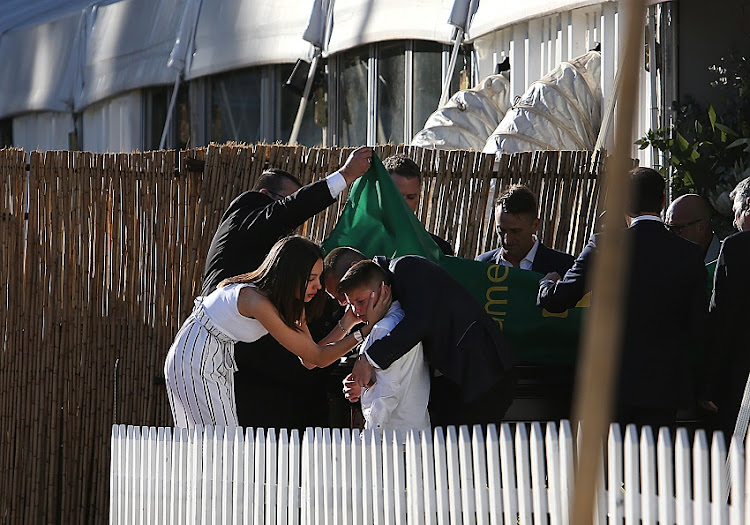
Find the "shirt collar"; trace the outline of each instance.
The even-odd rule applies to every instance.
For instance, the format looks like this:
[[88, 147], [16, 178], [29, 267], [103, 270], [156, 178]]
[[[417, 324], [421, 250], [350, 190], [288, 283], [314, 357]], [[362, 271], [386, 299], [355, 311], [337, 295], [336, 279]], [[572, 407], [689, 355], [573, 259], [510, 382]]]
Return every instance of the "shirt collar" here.
[[663, 221], [660, 217], [652, 215], [641, 215], [632, 219], [632, 220], [630, 224], [631, 227], [637, 223], [639, 222], [648, 221], [655, 221], [663, 223]]
[[[519, 269], [530, 270], [533, 264], [534, 259], [539, 247], [540, 243], [537, 235], [533, 235], [534, 240], [534, 244], [526, 255], [519, 263]], [[499, 263], [505, 266], [512, 266], [512, 264], [504, 258], [503, 252], [502, 248], [499, 253]]]

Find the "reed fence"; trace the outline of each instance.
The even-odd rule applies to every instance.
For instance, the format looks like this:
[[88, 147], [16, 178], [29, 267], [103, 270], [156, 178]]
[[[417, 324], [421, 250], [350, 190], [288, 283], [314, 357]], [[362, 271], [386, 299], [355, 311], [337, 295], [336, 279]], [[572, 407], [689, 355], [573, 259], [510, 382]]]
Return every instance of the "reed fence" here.
[[[201, 149], [120, 154], [55, 151], [27, 153], [17, 149], [0, 149], [0, 290], [5, 298], [0, 307], [0, 522], [100, 523], [108, 518], [108, 471], [111, 425], [117, 422], [160, 427], [172, 424], [161, 372], [166, 351], [200, 288], [205, 254], [224, 209], [239, 193], [250, 188], [265, 167], [279, 167], [297, 174], [306, 184], [338, 169], [351, 149], [313, 149], [277, 145], [213, 146]], [[425, 176], [420, 217], [430, 231], [451, 240], [459, 255], [469, 258], [496, 245], [490, 206], [501, 189], [514, 182], [526, 182], [540, 197], [542, 216], [540, 236], [549, 245], [577, 254], [590, 232], [598, 198], [600, 160], [588, 152], [543, 152], [501, 157], [497, 173], [493, 172], [493, 157], [474, 152], [405, 149], [421, 165]], [[332, 229], [344, 202], [344, 198], [303, 225], [303, 233], [319, 241]], [[405, 148], [383, 146], [376, 149], [382, 158]]]

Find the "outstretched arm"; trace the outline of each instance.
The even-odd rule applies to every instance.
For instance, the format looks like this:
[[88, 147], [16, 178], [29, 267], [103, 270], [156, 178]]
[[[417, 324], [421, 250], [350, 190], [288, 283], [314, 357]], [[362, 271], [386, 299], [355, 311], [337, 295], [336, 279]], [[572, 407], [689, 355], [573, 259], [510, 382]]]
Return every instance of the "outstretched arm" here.
[[596, 241], [592, 238], [561, 280], [543, 279], [540, 283], [536, 305], [554, 313], [560, 313], [575, 306], [591, 288], [588, 279], [591, 260], [596, 250]]
[[[339, 341], [326, 345], [316, 344], [306, 330], [294, 330], [283, 322], [274, 306], [266, 297], [256, 290], [250, 287], [245, 287], [240, 292], [238, 302], [238, 310], [244, 316], [257, 319], [280, 344], [309, 364], [322, 367], [327, 366], [351, 350], [358, 342], [354, 335], [348, 335]], [[384, 301], [381, 301], [373, 307], [378, 310], [382, 310]], [[362, 330], [368, 335], [370, 327], [366, 326]]]

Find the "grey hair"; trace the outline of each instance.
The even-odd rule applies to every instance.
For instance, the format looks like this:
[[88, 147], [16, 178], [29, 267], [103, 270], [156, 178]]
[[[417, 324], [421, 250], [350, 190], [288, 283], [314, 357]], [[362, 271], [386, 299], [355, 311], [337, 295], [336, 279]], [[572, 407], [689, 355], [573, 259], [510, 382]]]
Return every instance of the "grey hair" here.
[[735, 188], [731, 192], [729, 196], [733, 203], [740, 203], [742, 209], [747, 209], [750, 205], [750, 177], [748, 177], [739, 182]]

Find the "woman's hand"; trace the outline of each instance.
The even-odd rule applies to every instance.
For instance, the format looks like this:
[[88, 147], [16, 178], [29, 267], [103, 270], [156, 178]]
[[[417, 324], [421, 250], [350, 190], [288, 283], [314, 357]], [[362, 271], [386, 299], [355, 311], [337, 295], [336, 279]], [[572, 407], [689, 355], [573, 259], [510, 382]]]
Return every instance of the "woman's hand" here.
[[382, 283], [378, 291], [372, 293], [367, 309], [367, 320], [377, 320], [373, 322], [368, 322], [367, 326], [361, 330], [363, 336], [369, 335], [373, 325], [375, 324], [385, 316], [392, 304], [391, 288]]
[[354, 308], [350, 305], [347, 305], [343, 316], [340, 321], [341, 325], [347, 332], [351, 332], [352, 328], [361, 322], [361, 321], [354, 312]]

